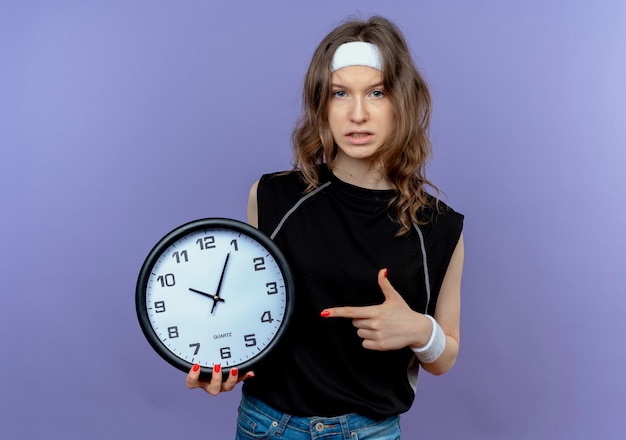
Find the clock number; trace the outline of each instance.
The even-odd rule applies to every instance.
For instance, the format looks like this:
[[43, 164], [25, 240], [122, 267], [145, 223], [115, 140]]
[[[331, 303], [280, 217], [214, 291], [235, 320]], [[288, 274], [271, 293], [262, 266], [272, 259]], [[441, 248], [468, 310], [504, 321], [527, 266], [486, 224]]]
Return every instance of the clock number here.
[[174, 327], [168, 327], [168, 332], [169, 338], [173, 339], [179, 337], [179, 334], [177, 326], [172, 326]]
[[270, 295], [278, 293], [277, 287], [277, 283], [275, 282], [269, 282], [267, 283], [266, 284], [267, 290], [267, 294]]
[[215, 237], [213, 236], [205, 236], [207, 237], [200, 238], [196, 240], [196, 244], [198, 244], [201, 250], [211, 249], [216, 247], [215, 244]]
[[165, 302], [163, 301], [158, 301], [154, 303], [155, 312], [158, 313], [162, 313], [166, 311], [165, 304]]
[[181, 262], [182, 259], [184, 262], [188, 262], [188, 255], [186, 250], [184, 250], [179, 253], [178, 251], [177, 251], [173, 253], [172, 257], [176, 259], [177, 264]]
[[257, 345], [257, 340], [256, 342], [255, 334], [250, 334], [248, 335], [244, 335], [245, 346], [248, 347], [253, 347]]
[[170, 273], [169, 273], [164, 276], [160, 276], [156, 279], [161, 283], [161, 287], [171, 287], [175, 285], [175, 278], [174, 274]]
[[263, 322], [272, 323], [274, 319], [271, 316], [271, 312], [269, 311], [265, 311], [261, 317], [261, 322]]
[[192, 354], [196, 355], [198, 354], [200, 347], [200, 343], [192, 343], [194, 344], [189, 344], [190, 349], [195, 347], [194, 353]]
[[220, 349], [220, 353], [221, 359], [228, 359], [232, 357], [230, 349], [230, 347], [224, 347]]
[[254, 270], [256, 271], [265, 270], [265, 268], [264, 263], [265, 265], [264, 258], [262, 257], [258, 257], [253, 259], [254, 265]]
[[238, 251], [238, 243], [236, 239], [233, 239], [230, 243], [233, 247], [235, 251]]

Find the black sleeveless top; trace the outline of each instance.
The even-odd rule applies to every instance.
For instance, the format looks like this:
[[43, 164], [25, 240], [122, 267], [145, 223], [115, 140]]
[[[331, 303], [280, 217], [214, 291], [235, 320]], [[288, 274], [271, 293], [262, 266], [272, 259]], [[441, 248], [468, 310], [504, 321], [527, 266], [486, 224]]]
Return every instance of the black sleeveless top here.
[[294, 274], [296, 297], [294, 315], [282, 341], [254, 370], [257, 376], [244, 382], [244, 390], [277, 409], [296, 416], [332, 416], [355, 413], [374, 418], [382, 418], [408, 411], [414, 399], [418, 365], [410, 348], [383, 352], [364, 349], [350, 319], [324, 319], [319, 316], [323, 309], [336, 306], [359, 306], [379, 304], [385, 300], [377, 281], [378, 270], [387, 268], [390, 282], [412, 308], [422, 313], [434, 314], [439, 290], [452, 254], [462, 231], [463, 216], [445, 205], [441, 213], [421, 212], [424, 218], [433, 218], [427, 225], [416, 227], [408, 234], [396, 237], [400, 224], [393, 220], [389, 204], [394, 195], [394, 190], [370, 190], [348, 184], [337, 178], [323, 165], [320, 170], [320, 185], [312, 192], [304, 193], [306, 186], [299, 172], [268, 174], [260, 179], [257, 192], [259, 229], [271, 237], [285, 255]]

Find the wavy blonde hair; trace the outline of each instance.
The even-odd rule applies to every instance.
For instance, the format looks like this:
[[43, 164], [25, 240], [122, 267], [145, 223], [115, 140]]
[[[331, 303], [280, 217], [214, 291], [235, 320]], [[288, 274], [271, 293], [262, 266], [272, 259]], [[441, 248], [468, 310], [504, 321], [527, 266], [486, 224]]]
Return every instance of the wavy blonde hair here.
[[310, 191], [319, 184], [318, 164], [327, 163], [331, 168], [337, 153], [337, 148], [330, 129], [328, 118], [328, 103], [331, 96], [331, 61], [337, 48], [347, 42], [362, 41], [374, 44], [379, 48], [383, 62], [383, 84], [386, 95], [390, 97], [394, 111], [395, 126], [391, 136], [379, 149], [373, 163], [381, 170], [396, 190], [396, 195], [390, 205], [394, 207], [397, 220], [401, 225], [399, 236], [409, 231], [413, 223], [423, 224], [425, 219], [418, 217], [418, 209], [426, 207], [438, 207], [438, 199], [429, 195], [425, 187], [429, 187], [439, 194], [438, 190], [425, 176], [425, 169], [432, 152], [428, 134], [431, 112], [431, 98], [426, 83], [415, 66], [402, 33], [395, 25], [385, 18], [374, 16], [366, 21], [356, 20], [345, 22], [333, 30], [321, 41], [314, 54], [305, 78], [303, 94], [303, 112], [295, 127], [292, 137], [294, 152], [294, 169], [300, 169]]

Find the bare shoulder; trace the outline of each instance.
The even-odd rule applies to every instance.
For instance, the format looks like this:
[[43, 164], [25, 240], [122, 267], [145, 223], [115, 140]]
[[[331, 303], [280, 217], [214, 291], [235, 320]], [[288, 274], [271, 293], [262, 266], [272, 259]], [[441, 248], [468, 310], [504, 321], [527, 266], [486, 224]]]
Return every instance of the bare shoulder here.
[[252, 185], [249, 193], [247, 211], [248, 223], [256, 228], [258, 225], [258, 213], [257, 192], [259, 181], [260, 180], [256, 180]]

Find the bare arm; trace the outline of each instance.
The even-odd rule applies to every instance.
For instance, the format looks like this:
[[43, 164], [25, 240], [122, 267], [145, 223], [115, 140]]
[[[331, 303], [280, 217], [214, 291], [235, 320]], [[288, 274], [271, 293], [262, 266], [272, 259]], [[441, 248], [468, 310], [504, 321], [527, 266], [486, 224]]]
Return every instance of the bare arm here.
[[440, 290], [435, 315], [436, 320], [442, 328], [446, 336], [446, 346], [445, 350], [442, 354], [435, 362], [428, 364], [422, 364], [423, 369], [433, 374], [439, 375], [448, 371], [455, 363], [459, 352], [460, 334], [460, 295], [461, 281], [464, 259], [464, 247], [463, 236], [461, 235], [454, 251]]

